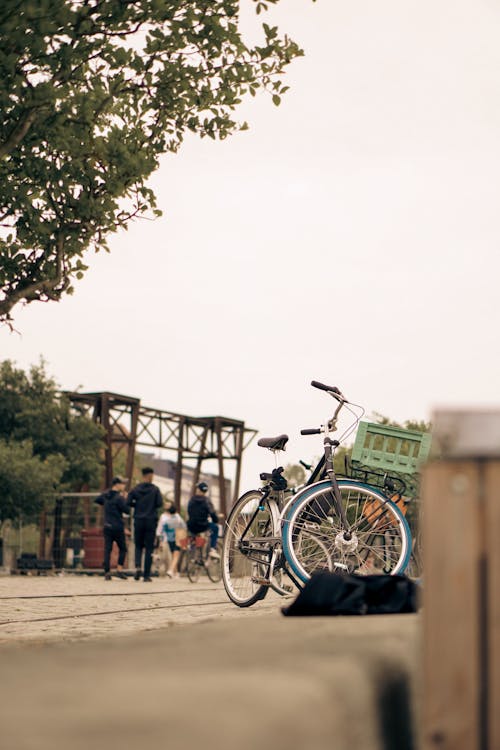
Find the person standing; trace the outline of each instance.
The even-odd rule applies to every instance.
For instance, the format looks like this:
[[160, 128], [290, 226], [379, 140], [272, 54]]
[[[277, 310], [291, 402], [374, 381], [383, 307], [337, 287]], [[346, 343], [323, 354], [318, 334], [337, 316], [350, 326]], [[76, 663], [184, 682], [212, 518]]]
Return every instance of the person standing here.
[[117, 544], [119, 551], [116, 577], [127, 581], [127, 577], [123, 571], [123, 566], [127, 551], [123, 514], [130, 515], [130, 510], [123, 496], [126, 481], [120, 477], [113, 477], [111, 489], [97, 497], [94, 502], [104, 507], [104, 523], [103, 527], [104, 543], [104, 580], [111, 580], [110, 560], [113, 541]]
[[207, 495], [208, 491], [208, 483], [201, 481], [196, 488], [196, 492], [189, 501], [187, 509], [188, 517], [187, 525], [189, 532], [195, 535], [210, 529], [210, 545], [209, 556], [218, 559], [220, 556], [216, 549], [218, 537], [218, 517], [213, 505]]
[[134, 509], [134, 527], [135, 563], [136, 571], [133, 579], [139, 580], [142, 574], [141, 563], [144, 550], [144, 567], [143, 578], [144, 582], [150, 582], [152, 579], [150, 575], [157, 522], [157, 512], [163, 503], [161, 492], [157, 486], [153, 484], [154, 469], [145, 466], [142, 470], [143, 481], [130, 491], [128, 498], [128, 506]]

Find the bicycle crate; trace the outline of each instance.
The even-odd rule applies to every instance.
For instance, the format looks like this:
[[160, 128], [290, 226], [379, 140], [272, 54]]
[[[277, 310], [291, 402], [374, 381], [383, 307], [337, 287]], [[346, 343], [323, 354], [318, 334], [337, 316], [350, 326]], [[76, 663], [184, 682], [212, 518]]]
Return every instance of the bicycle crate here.
[[198, 535], [193, 537], [189, 536], [179, 540], [178, 544], [181, 548], [185, 550], [189, 547], [191, 542], [194, 540], [195, 547], [199, 548], [205, 546], [207, 539], [203, 536]]
[[413, 483], [408, 481], [408, 475], [404, 475], [405, 479], [400, 475], [391, 474], [386, 471], [382, 471], [352, 462], [346, 455], [345, 460], [346, 476], [347, 476], [382, 490], [382, 491], [390, 496], [401, 496], [413, 493]]
[[417, 473], [422, 463], [427, 459], [430, 450], [431, 434], [375, 423], [361, 421], [359, 425], [352, 451], [351, 460], [353, 464], [358, 464], [384, 472], [407, 475], [413, 475]]

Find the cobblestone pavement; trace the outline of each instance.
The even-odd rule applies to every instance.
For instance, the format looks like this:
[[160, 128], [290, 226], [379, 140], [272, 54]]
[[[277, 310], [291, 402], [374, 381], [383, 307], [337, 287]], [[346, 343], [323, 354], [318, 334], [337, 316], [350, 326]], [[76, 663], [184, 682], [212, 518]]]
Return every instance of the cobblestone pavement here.
[[130, 578], [126, 581], [115, 579], [107, 583], [101, 576], [67, 575], [58, 576], [0, 576], [0, 643], [76, 640], [113, 635], [125, 635], [164, 628], [173, 625], [241, 617], [252, 618], [266, 612], [277, 612], [286, 601], [271, 591], [264, 601], [248, 609], [240, 609], [230, 602], [221, 583], [215, 584], [202, 579], [194, 585], [186, 578], [172, 580], [166, 577], [154, 578], [151, 583], [137, 582]]

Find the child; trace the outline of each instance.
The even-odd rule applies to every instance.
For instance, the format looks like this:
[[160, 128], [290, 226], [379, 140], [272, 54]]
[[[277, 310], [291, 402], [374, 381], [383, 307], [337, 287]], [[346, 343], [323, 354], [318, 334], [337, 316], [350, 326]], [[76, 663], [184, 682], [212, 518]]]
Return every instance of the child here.
[[170, 565], [167, 571], [167, 576], [171, 578], [179, 576], [177, 571], [181, 550], [176, 541], [176, 531], [179, 529], [186, 529], [186, 524], [172, 503], [163, 517], [164, 521], [162, 528], [162, 539], [168, 543], [172, 555]]

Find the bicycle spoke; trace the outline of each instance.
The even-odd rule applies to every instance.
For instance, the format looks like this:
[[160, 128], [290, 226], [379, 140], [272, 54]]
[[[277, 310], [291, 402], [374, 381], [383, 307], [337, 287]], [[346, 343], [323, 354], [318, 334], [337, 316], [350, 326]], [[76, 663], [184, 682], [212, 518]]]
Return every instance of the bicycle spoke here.
[[261, 493], [248, 493], [237, 502], [231, 513], [227, 523], [223, 546], [222, 573], [227, 593], [234, 602], [240, 606], [248, 606], [264, 596], [268, 587], [263, 587], [262, 581], [268, 575], [272, 551], [270, 539], [274, 537], [274, 526], [268, 506], [261, 507]]
[[293, 571], [304, 580], [318, 570], [342, 570], [364, 574], [382, 572], [387, 573], [403, 571], [409, 557], [409, 531], [398, 509], [384, 497], [362, 486], [339, 481], [343, 508], [349, 527], [347, 535], [337, 511], [333, 493], [325, 481], [325, 488], [309, 495], [303, 500], [295, 503], [284, 523], [285, 549], [291, 559]]

